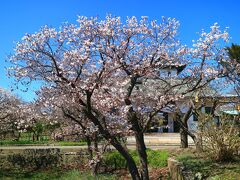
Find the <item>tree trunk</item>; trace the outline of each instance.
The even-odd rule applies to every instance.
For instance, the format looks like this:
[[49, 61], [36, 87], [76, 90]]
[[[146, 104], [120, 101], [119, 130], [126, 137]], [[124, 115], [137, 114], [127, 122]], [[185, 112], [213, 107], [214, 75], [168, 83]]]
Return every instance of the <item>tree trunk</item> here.
[[91, 145], [91, 141], [89, 137], [86, 137], [87, 144], [87, 148], [89, 155], [89, 156], [90, 161], [93, 157], [93, 153]]
[[141, 166], [141, 178], [145, 180], [148, 180], [149, 179], [148, 166], [147, 158], [146, 147], [144, 141], [144, 136], [142, 132], [137, 132], [135, 136], [136, 140], [136, 146], [140, 160]]
[[16, 141], [19, 141], [21, 136], [21, 133], [19, 131], [17, 134]]
[[98, 161], [92, 168], [92, 174], [95, 178], [96, 179], [97, 179], [97, 175], [100, 163]]
[[125, 159], [127, 161], [128, 169], [130, 173], [132, 180], [141, 180], [136, 164], [132, 157], [127, 150], [128, 149], [126, 149], [120, 144], [112, 140], [111, 139], [111, 143], [116, 149]]
[[39, 134], [36, 134], [36, 140], [39, 141]]
[[177, 122], [179, 123], [180, 127], [180, 136], [181, 146], [179, 147], [184, 148], [188, 148], [188, 133], [189, 135], [188, 127], [188, 123], [187, 123], [191, 115], [193, 107], [191, 106], [186, 113], [185, 113], [183, 117], [181, 117], [181, 113], [180, 109], [177, 115]]
[[181, 146], [179, 147], [184, 148], [188, 148], [188, 133], [181, 128], [180, 129], [180, 134], [181, 142]]
[[33, 133], [32, 138], [33, 143], [35, 140], [35, 133]]
[[193, 140], [194, 142], [196, 147], [196, 151], [198, 152], [202, 152], [203, 151], [202, 138], [197, 136], [195, 136], [194, 138], [193, 136]]
[[[94, 125], [98, 127], [100, 134], [102, 134], [105, 139], [110, 142], [110, 144], [114, 146], [119, 153], [124, 157], [128, 164], [128, 169], [131, 175], [131, 178], [134, 180], [141, 180], [141, 178], [139, 174], [138, 169], [135, 162], [132, 157], [129, 153], [126, 148], [124, 148], [114, 135], [111, 135], [107, 129], [103, 127], [99, 120], [100, 114], [99, 117], [97, 117], [91, 113], [91, 105], [89, 97], [87, 98], [88, 106], [86, 110], [85, 109], [85, 114], [94, 124]], [[96, 111], [95, 113], [98, 111], [96, 110], [94, 111]]]
[[99, 149], [98, 146], [97, 138], [95, 138], [94, 141], [94, 151], [98, 152]]

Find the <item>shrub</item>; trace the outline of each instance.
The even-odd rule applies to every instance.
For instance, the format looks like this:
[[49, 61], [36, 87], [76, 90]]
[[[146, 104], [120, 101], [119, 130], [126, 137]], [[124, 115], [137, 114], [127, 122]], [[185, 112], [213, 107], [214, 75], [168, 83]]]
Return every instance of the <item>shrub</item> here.
[[115, 150], [113, 151], [108, 152], [104, 155], [103, 160], [103, 164], [107, 165], [108, 167], [109, 168], [114, 169], [125, 168], [127, 164], [126, 165], [126, 161], [118, 151]]
[[52, 148], [48, 148], [46, 149], [27, 149], [22, 153], [9, 155], [8, 157], [8, 161], [12, 163], [14, 167], [20, 167], [18, 168], [29, 170], [27, 171], [43, 169], [51, 167], [57, 167], [61, 165], [62, 159], [60, 149]]
[[148, 157], [149, 166], [154, 167], [166, 167], [167, 165], [167, 161], [169, 154], [167, 151], [160, 151], [148, 149], [147, 151]]
[[214, 160], [219, 161], [230, 161], [234, 159], [234, 154], [238, 152], [240, 148], [240, 129], [238, 126], [236, 117], [228, 116], [224, 115], [219, 118], [218, 123], [211, 115], [201, 114], [199, 117], [199, 127], [200, 129], [199, 134], [201, 137], [203, 142], [204, 152], [206, 155], [206, 157], [209, 157]]
[[[103, 164], [107, 165], [108, 168], [115, 169], [126, 168], [127, 166], [125, 159], [122, 156], [118, 151], [114, 150], [106, 153], [103, 158]], [[149, 167], [163, 167], [167, 166], [167, 159], [169, 155], [167, 151], [163, 151], [147, 149], [147, 151]], [[130, 153], [137, 165], [139, 165], [139, 158], [136, 150], [131, 150]]]

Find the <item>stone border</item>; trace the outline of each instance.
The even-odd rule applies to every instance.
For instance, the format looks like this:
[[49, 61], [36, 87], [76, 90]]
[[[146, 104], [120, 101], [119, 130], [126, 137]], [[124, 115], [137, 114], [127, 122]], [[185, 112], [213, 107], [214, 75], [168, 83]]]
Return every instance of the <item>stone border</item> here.
[[168, 158], [168, 165], [170, 176], [172, 180], [185, 180], [183, 173], [184, 168], [182, 164], [183, 163], [181, 163], [175, 159], [173, 158]]
[[168, 167], [170, 175], [171, 180], [202, 180], [204, 179], [201, 173], [200, 172], [195, 174], [194, 176], [193, 172], [185, 168], [183, 164], [172, 157], [170, 158], [168, 158]]

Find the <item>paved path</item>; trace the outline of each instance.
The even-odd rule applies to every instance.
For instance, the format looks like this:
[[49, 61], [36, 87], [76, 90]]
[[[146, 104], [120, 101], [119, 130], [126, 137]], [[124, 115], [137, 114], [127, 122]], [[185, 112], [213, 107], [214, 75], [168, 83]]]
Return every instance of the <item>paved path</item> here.
[[[168, 149], [179, 148], [180, 146], [180, 137], [178, 133], [159, 133], [154, 134], [146, 134], [144, 138], [145, 138], [145, 141], [147, 148], [156, 149]], [[0, 146], [0, 149], [16, 150], [33, 149], [40, 149], [57, 148], [62, 149], [65, 151], [78, 151], [76, 150], [87, 148], [87, 146], [86, 145], [78, 146], [60, 146], [54, 145], [48, 144], [50, 145], [44, 145], [24, 146]], [[136, 142], [134, 137], [128, 137], [127, 142], [127, 147], [131, 149], [135, 149], [135, 142]], [[194, 146], [192, 139], [189, 136], [188, 141], [189, 139], [189, 144], [190, 146]]]
[[[179, 133], [155, 133], [153, 134], [145, 134], [144, 138], [147, 145], [165, 145], [169, 144], [180, 145], [180, 137]], [[128, 144], [135, 143], [135, 139], [132, 135], [132, 137], [128, 137]], [[190, 145], [193, 144], [193, 141], [191, 137], [189, 135], [188, 140], [188, 141]]]

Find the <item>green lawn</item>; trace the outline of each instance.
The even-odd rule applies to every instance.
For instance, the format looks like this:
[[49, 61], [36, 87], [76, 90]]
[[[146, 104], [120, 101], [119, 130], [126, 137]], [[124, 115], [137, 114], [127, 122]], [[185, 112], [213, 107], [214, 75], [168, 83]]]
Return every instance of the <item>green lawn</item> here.
[[21, 140], [17, 141], [9, 140], [3, 140], [1, 141], [0, 142], [0, 146], [4, 146], [19, 145], [38, 145], [51, 144], [63, 146], [77, 146], [86, 145], [86, 142], [82, 141], [81, 142], [77, 142], [61, 141], [37, 141]]
[[2, 140], [1, 142], [0, 140], [0, 144], [1, 146], [12, 145], [22, 145], [37, 144], [46, 144], [49, 142], [47, 141], [36, 141], [22, 140], [17, 141], [11, 140]]
[[67, 146], [76, 146], [87, 145], [87, 143], [83, 141], [79, 142], [74, 142], [64, 141], [60, 141], [58, 142], [53, 142], [54, 145]]

